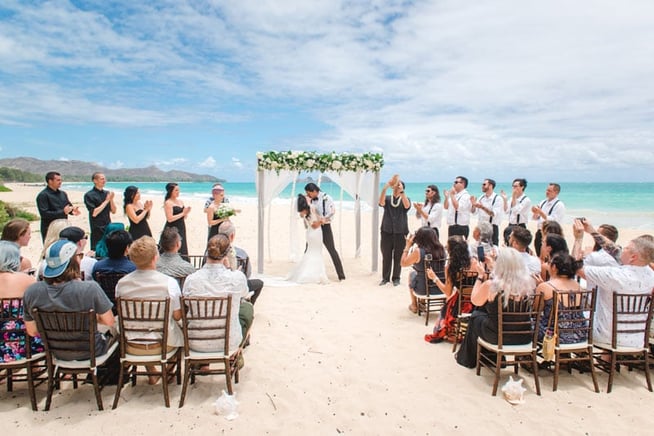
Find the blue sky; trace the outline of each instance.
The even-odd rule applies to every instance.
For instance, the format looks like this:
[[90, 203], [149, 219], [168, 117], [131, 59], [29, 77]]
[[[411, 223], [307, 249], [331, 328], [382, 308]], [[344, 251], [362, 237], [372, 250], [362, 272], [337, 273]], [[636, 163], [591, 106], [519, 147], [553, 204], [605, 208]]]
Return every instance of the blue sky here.
[[382, 177], [398, 172], [408, 181], [448, 180], [459, 173], [474, 180], [489, 176], [501, 181], [523, 176], [534, 181], [654, 181], [654, 1], [572, 1], [478, 0], [371, 1], [315, 0], [25, 1], [3, 0], [0, 4], [0, 157], [32, 156], [47, 159], [77, 159], [97, 162], [111, 168], [156, 165], [163, 169], [179, 169], [215, 175], [233, 181], [254, 181], [257, 150], [313, 150], [323, 152], [384, 152], [386, 164]]

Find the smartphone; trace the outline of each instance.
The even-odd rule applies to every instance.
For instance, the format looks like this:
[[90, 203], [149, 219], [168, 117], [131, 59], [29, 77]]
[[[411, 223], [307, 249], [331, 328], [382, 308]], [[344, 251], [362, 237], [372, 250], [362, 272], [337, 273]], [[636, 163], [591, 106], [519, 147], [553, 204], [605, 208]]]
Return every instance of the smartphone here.
[[425, 261], [428, 261], [430, 262], [434, 259], [433, 258], [432, 254], [428, 253], [426, 254], [425, 255]]
[[577, 217], [576, 219], [582, 222], [582, 223], [585, 222], [586, 218], [585, 220], [585, 217]]
[[484, 262], [485, 260], [485, 253], [484, 248], [482, 245], [478, 245], [480, 246], [477, 246], [477, 255], [479, 262]]

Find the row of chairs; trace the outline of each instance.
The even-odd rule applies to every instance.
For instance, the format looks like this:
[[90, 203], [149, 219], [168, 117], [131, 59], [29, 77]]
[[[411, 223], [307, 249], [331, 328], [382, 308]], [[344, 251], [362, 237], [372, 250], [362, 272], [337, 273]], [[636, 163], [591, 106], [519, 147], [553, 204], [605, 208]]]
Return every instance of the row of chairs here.
[[[232, 380], [239, 382], [239, 360], [249, 337], [249, 330], [244, 336], [237, 350], [230, 354], [229, 345], [232, 295], [224, 297], [182, 298], [182, 327], [184, 334], [184, 348], [167, 348], [169, 314], [171, 309], [170, 298], [158, 300], [128, 299], [117, 298], [120, 338], [112, 343], [108, 350], [100, 356], [96, 356], [96, 333], [98, 329], [96, 314], [93, 310], [76, 312], [42, 311], [34, 308], [33, 314], [46, 351], [33, 356], [28, 350], [26, 358], [19, 361], [0, 364], [0, 370], [6, 370], [7, 389], [11, 390], [14, 381], [27, 381], [32, 409], [37, 410], [35, 386], [44, 381], [43, 373], [47, 372], [47, 396], [45, 410], [50, 410], [53, 392], [63, 380], [71, 379], [75, 390], [78, 384], [78, 376], [86, 374], [86, 381], [93, 383], [98, 409], [103, 411], [103, 404], [100, 392], [107, 378], [116, 375], [107, 370], [110, 362], [118, 357], [120, 367], [113, 408], [117, 407], [124, 382], [130, 379], [133, 387], [136, 383], [137, 376], [161, 375], [165, 406], [170, 407], [168, 388], [169, 378], [176, 377], [177, 385], [181, 383], [181, 365], [183, 361], [184, 375], [179, 407], [183, 407], [189, 383], [194, 383], [196, 375], [207, 375], [220, 374], [225, 376], [228, 394], [233, 394]], [[204, 353], [192, 351], [189, 342], [196, 341], [224, 341], [224, 347], [221, 351]], [[131, 346], [160, 350], [156, 355], [141, 355], [128, 352], [127, 337]], [[30, 338], [22, 328], [10, 333], [21, 336], [29, 350]], [[21, 321], [22, 309], [20, 315], [9, 318], [0, 318], [0, 326], [11, 325], [8, 321]], [[85, 358], [78, 360], [64, 360], [60, 356], [70, 356], [81, 352]], [[1, 301], [3, 309], [6, 304], [22, 305], [21, 298]], [[149, 371], [146, 367], [158, 367], [159, 371]], [[211, 369], [210, 364], [219, 364], [218, 368]]]
[[[557, 336], [554, 350], [554, 373], [553, 390], [557, 390], [560, 366], [564, 363], [570, 373], [574, 362], [578, 362], [591, 373], [595, 392], [599, 392], [595, 371], [595, 366], [609, 374], [607, 393], [611, 392], [616, 370], [620, 371], [620, 366], [627, 366], [630, 370], [635, 367], [644, 369], [648, 390], [652, 391], [649, 369], [649, 361], [651, 352], [649, 334], [652, 316], [652, 294], [635, 294], [613, 293], [613, 319], [611, 343], [603, 343], [593, 342], [593, 321], [596, 302], [596, 290], [590, 291], [558, 291], [554, 293], [553, 309], [558, 312], [558, 321], [556, 327]], [[481, 367], [486, 366], [494, 372], [492, 395], [496, 395], [500, 374], [500, 369], [507, 366], [513, 366], [516, 375], [520, 366], [530, 368], [533, 375], [537, 394], [541, 395], [538, 373], [539, 345], [537, 341], [539, 323], [542, 307], [542, 294], [537, 294], [504, 308], [500, 297], [498, 304], [498, 344], [492, 344], [479, 337], [477, 345], [477, 361], [476, 374], [480, 375]], [[523, 345], [507, 345], [503, 343], [503, 336], [508, 330], [511, 335], [531, 335], [532, 341]], [[642, 342], [642, 346], [630, 347], [618, 345], [618, 337], [624, 334], [637, 335]], [[560, 337], [567, 332], [574, 332], [587, 339], [577, 343], [565, 344], [560, 342]]]

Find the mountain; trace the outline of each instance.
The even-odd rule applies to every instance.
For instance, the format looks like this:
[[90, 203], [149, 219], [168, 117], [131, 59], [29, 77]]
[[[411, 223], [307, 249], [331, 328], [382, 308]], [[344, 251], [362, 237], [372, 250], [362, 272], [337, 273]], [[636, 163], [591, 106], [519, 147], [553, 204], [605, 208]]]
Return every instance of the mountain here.
[[19, 157], [0, 159], [0, 167], [12, 168], [38, 175], [42, 181], [47, 172], [54, 171], [61, 173], [65, 181], [90, 181], [93, 172], [103, 172], [109, 181], [164, 182], [170, 181], [179, 182], [223, 182], [223, 180], [211, 175], [196, 174], [178, 170], [164, 171], [154, 166], [143, 168], [132, 168], [110, 169], [101, 166], [95, 163], [75, 160], [50, 160], [46, 161], [28, 157]]

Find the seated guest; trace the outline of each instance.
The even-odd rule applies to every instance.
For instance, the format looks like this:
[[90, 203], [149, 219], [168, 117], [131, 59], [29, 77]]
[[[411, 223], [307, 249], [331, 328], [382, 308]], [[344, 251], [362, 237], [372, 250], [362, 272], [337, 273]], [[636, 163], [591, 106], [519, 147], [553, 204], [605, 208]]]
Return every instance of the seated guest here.
[[541, 259], [541, 267], [540, 276], [546, 281], [549, 277], [549, 265], [548, 261], [554, 256], [559, 253], [569, 254], [567, 243], [563, 236], [557, 234], [547, 233], [542, 240], [540, 253]]
[[49, 226], [46, 234], [44, 238], [43, 248], [41, 254], [39, 263], [36, 269], [37, 280], [43, 280], [43, 271], [45, 267], [45, 259], [47, 252], [47, 250], [52, 244], [60, 239], [59, 235], [62, 230], [70, 226], [70, 224], [67, 219], [58, 219], [51, 222]]
[[[19, 248], [23, 247], [27, 247], [31, 238], [30, 222], [22, 218], [14, 218], [7, 222], [2, 230], [1, 240], [9, 241], [16, 244]], [[20, 271], [27, 272], [32, 268], [32, 262], [27, 258], [20, 255]]]
[[[480, 337], [493, 344], [498, 344], [498, 299], [502, 299], [501, 303], [505, 307], [509, 307], [515, 302], [533, 293], [533, 281], [519, 252], [512, 248], [500, 248], [496, 261], [491, 257], [486, 258], [486, 266], [491, 272], [490, 279], [484, 280], [486, 273], [484, 265], [473, 259], [473, 267], [477, 269], [479, 277], [475, 283], [471, 296], [472, 304], [477, 307], [472, 313], [462, 345], [456, 356], [457, 363], [468, 368], [476, 368], [477, 340]], [[517, 335], [505, 332], [503, 339], [503, 345], [517, 345], [529, 343], [532, 339], [531, 335]], [[514, 230], [521, 227], [514, 227]]]
[[98, 260], [104, 258], [108, 256], [108, 249], [106, 243], [106, 239], [108, 235], [118, 230], [125, 230], [124, 224], [120, 222], [113, 222], [106, 225], [102, 238], [101, 238], [96, 245], [95, 250], [95, 256]]
[[160, 237], [159, 248], [161, 253], [156, 266], [157, 271], [174, 278], [183, 278], [196, 271], [192, 264], [181, 257], [178, 252], [181, 247], [181, 238], [176, 227], [165, 227]]
[[[430, 295], [443, 294], [431, 280], [427, 284], [425, 267], [429, 268], [442, 270], [446, 257], [445, 250], [439, 241], [437, 232], [432, 227], [421, 227], [413, 234], [409, 234], [406, 241], [406, 246], [402, 253], [401, 262], [402, 267], [412, 266], [413, 268], [409, 277], [409, 291], [411, 304], [409, 306], [409, 310], [416, 314], [418, 310], [417, 301], [415, 294], [422, 295], [426, 295], [428, 284], [430, 288]], [[431, 260], [427, 261], [425, 256], [431, 256]], [[440, 264], [441, 268], [430, 266]]]
[[[230, 221], [226, 221], [221, 224], [219, 233], [229, 237], [231, 248], [228, 254], [229, 268], [234, 271], [236, 270], [240, 270], [246, 275], [248, 288], [250, 297], [247, 299], [254, 305], [261, 292], [264, 285], [263, 281], [259, 279], [250, 279], [252, 269], [248, 254], [242, 249], [233, 245], [235, 237], [235, 233], [236, 229], [234, 224]], [[246, 265], [244, 272], [239, 265], [239, 261]]]
[[[19, 271], [20, 265], [20, 252], [17, 244], [3, 239], [0, 243], [0, 298], [7, 299], [22, 299], [26, 289], [35, 282], [35, 277]], [[22, 328], [23, 324], [20, 320], [15, 323], [11, 322], [0, 323], [0, 330], [4, 335], [0, 340], [0, 364], [24, 359], [26, 355], [24, 339], [22, 335], [18, 336], [4, 332], [5, 329], [15, 329]], [[22, 309], [17, 301], [16, 304], [8, 304], [0, 308], [3, 318], [13, 317], [17, 316], [22, 317]], [[34, 337], [31, 342], [31, 350], [32, 354], [43, 352], [43, 346], [39, 337]]]
[[[471, 260], [467, 243], [463, 237], [458, 235], [448, 238], [447, 247], [448, 258], [445, 270], [445, 282], [431, 269], [427, 270], [429, 279], [435, 282], [440, 291], [446, 295], [446, 302], [442, 309], [439, 317], [435, 323], [433, 334], [425, 336], [425, 340], [431, 343], [437, 343], [442, 341], [447, 338], [452, 338], [455, 333], [456, 319], [458, 315], [458, 299], [459, 289], [456, 287], [461, 280], [463, 271], [470, 268]], [[462, 313], [469, 313], [473, 307], [462, 307]]]
[[[117, 337], [113, 328], [115, 323], [112, 311], [112, 304], [98, 284], [92, 281], [81, 281], [79, 264], [76, 244], [66, 240], [59, 240], [46, 249], [46, 265], [43, 272], [44, 280], [33, 284], [26, 290], [23, 297], [24, 303], [24, 317], [26, 329], [30, 336], [35, 336], [39, 333], [31, 311], [35, 308], [46, 311], [87, 311], [92, 309], [96, 312], [100, 330], [103, 325], [108, 327], [110, 334], [104, 334], [100, 331], [96, 331], [95, 345], [96, 357], [105, 354]], [[81, 360], [90, 358], [89, 352], [80, 351], [57, 356], [66, 360]]]
[[[573, 230], [575, 238], [572, 254], [575, 259], [579, 259], [583, 258], [584, 265], [591, 266], [615, 266], [619, 264], [621, 248], [616, 244], [619, 234], [618, 230], [615, 226], [608, 224], [601, 224], [596, 231], [588, 219], [587, 218], [574, 220]], [[584, 255], [582, 247], [584, 232], [589, 233], [595, 242], [591, 252]]]
[[[129, 249], [129, 255], [137, 268], [119, 280], [116, 286], [116, 297], [140, 299], [163, 299], [170, 296], [170, 316], [168, 324], [168, 341], [167, 345], [169, 351], [184, 344], [183, 334], [181, 328], [176, 321], [180, 320], [182, 316], [180, 298], [181, 294], [178, 282], [174, 279], [156, 270], [156, 264], [159, 256], [156, 242], [152, 237], [143, 236], [132, 243]], [[126, 351], [131, 354], [144, 355], [154, 355], [162, 353], [160, 348], [139, 343], [129, 343], [130, 337], [127, 337]], [[155, 384], [159, 378], [155, 376], [150, 376], [149, 384]], [[155, 371], [153, 367], [148, 367], [148, 371]]]
[[469, 243], [469, 251], [471, 257], [478, 257], [478, 248], [479, 246], [483, 247], [485, 256], [489, 255], [496, 256], [497, 246], [493, 244], [492, 240], [493, 236], [493, 227], [490, 223], [481, 221], [477, 225], [472, 232], [473, 241]]
[[[578, 291], [582, 289], [576, 279], [576, 272], [580, 264], [573, 259], [570, 255], [564, 252], [559, 252], [553, 256], [547, 264], [549, 267], [549, 280], [540, 284], [535, 291], [542, 294], [544, 303], [542, 314], [540, 320], [540, 326], [538, 334], [538, 342], [542, 341], [548, 327], [551, 312], [553, 309], [553, 299], [554, 291]], [[578, 333], [570, 331], [564, 331], [559, 334], [559, 341], [563, 344], [577, 343], [585, 341], [587, 338], [579, 335]], [[561, 325], [564, 320], [559, 314], [558, 324]]]
[[541, 264], [539, 258], [532, 255], [527, 251], [532, 239], [531, 232], [526, 228], [518, 226], [514, 226], [509, 237], [509, 246], [513, 248], [519, 252], [522, 259], [530, 274], [537, 275], [541, 273]]
[[120, 273], [127, 274], [135, 270], [136, 266], [127, 256], [128, 249], [132, 241], [131, 236], [126, 230], [118, 230], [109, 234], [105, 240], [108, 252], [108, 257], [101, 260], [96, 263], [93, 268], [93, 278], [97, 280], [98, 273]]
[[[620, 257], [622, 265], [608, 266], [591, 266], [585, 265], [576, 273], [587, 281], [588, 290], [597, 286], [597, 301], [593, 329], [593, 339], [595, 343], [611, 343], [612, 337], [612, 326], [613, 292], [636, 294], [651, 293], [654, 286], [654, 271], [648, 266], [654, 259], [654, 243], [644, 238], [636, 238], [628, 243], [623, 249]], [[617, 346], [624, 346], [635, 347], [642, 346], [642, 336], [628, 333], [619, 333], [617, 339]]]
[[60, 238], [68, 240], [76, 244], [78, 248], [78, 256], [81, 256], [80, 267], [82, 280], [93, 280], [92, 271], [93, 273], [93, 268], [98, 260], [84, 253], [84, 249], [87, 243], [88, 237], [82, 229], [78, 227], [72, 226], [64, 229], [59, 234]]
[[[209, 239], [206, 250], [207, 261], [201, 269], [188, 276], [184, 283], [183, 294], [187, 297], [216, 297], [232, 295], [229, 349], [230, 353], [236, 352], [243, 338], [243, 335], [252, 323], [253, 315], [253, 305], [241, 299], [247, 295], [248, 289], [245, 275], [240, 271], [233, 271], [228, 268], [227, 257], [230, 247], [229, 239], [225, 235], [218, 234]], [[225, 345], [219, 341], [195, 341], [190, 343], [191, 349], [202, 352], [221, 351]]]

